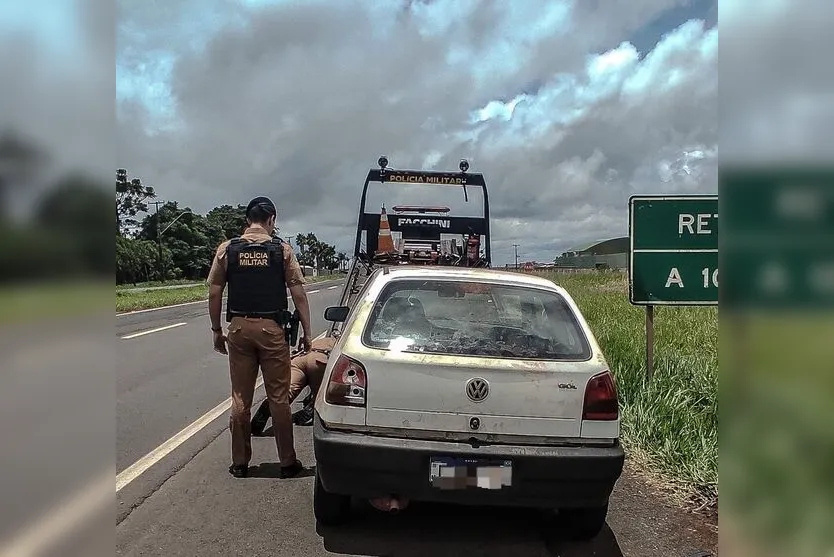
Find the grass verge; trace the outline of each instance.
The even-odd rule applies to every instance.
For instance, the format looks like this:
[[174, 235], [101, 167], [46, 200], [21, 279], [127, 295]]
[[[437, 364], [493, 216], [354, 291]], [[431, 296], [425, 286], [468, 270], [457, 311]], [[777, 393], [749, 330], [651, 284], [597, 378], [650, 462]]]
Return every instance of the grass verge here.
[[[163, 290], [140, 291], [116, 290], [116, 309], [117, 313], [157, 308], [166, 306], [199, 301], [208, 299], [208, 287], [204, 284], [198, 284], [192, 287]], [[308, 284], [343, 278], [343, 275], [327, 275], [315, 277], [305, 277]]]
[[645, 309], [629, 304], [626, 273], [575, 273], [542, 272], [543, 276], [566, 288], [580, 307], [599, 342], [614, 373], [621, 402], [623, 440], [630, 458], [662, 474], [677, 493], [702, 510], [717, 511], [717, 461], [718, 313], [715, 307], [655, 307], [655, 339], [654, 374], [651, 382], [646, 383], [645, 348]]
[[193, 287], [166, 290], [134, 291], [116, 291], [116, 313], [141, 310], [204, 300], [208, 300], [208, 286], [200, 284]]
[[157, 281], [150, 281], [133, 283], [117, 284], [116, 286], [116, 290], [128, 290], [138, 288], [149, 288], [153, 287], [176, 286], [190, 284], [198, 285], [203, 283], [204, 281], [185, 279], [175, 279], [177, 280]]

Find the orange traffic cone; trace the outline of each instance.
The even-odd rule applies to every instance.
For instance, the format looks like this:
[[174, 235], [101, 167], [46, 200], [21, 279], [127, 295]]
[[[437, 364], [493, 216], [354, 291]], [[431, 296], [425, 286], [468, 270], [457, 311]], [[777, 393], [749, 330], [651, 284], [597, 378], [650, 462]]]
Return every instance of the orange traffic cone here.
[[387, 254], [396, 252], [385, 208], [383, 204], [381, 212], [378, 240], [377, 254]]

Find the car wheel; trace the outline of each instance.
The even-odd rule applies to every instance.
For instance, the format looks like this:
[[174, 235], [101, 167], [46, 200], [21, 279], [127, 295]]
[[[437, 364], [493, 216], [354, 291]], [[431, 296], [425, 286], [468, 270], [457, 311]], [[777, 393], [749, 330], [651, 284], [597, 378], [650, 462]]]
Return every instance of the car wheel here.
[[567, 537], [573, 540], [582, 541], [591, 539], [597, 536], [605, 525], [608, 508], [607, 504], [600, 507], [568, 509], [563, 509], [559, 512], [561, 525]]
[[325, 490], [320, 480], [318, 472], [316, 470], [313, 499], [314, 513], [315, 517], [320, 524], [328, 526], [342, 524], [348, 520], [350, 512], [350, 496], [330, 493]]

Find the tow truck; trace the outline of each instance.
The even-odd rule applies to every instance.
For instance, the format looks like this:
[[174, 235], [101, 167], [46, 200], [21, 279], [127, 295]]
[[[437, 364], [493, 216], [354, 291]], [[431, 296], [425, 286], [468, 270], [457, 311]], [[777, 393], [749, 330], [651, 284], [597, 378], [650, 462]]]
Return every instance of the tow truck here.
[[[361, 290], [365, 279], [380, 267], [398, 265], [430, 265], [464, 267], [491, 267], [489, 200], [486, 182], [482, 173], [469, 172], [469, 161], [461, 159], [458, 172], [415, 170], [400, 170], [389, 168], [388, 158], [384, 155], [378, 158], [378, 168], [371, 168], [366, 177], [361, 197], [353, 255], [339, 305], [350, 307]], [[482, 216], [476, 217], [453, 215], [449, 207], [432, 205], [394, 205], [390, 217], [383, 204], [378, 212], [367, 208], [368, 190], [371, 183], [392, 186], [424, 185], [432, 187], [461, 188], [465, 203], [470, 203], [469, 194], [472, 188], [481, 191]], [[332, 323], [327, 336], [336, 335], [340, 324]], [[393, 240], [393, 232], [401, 235], [397, 244]]]

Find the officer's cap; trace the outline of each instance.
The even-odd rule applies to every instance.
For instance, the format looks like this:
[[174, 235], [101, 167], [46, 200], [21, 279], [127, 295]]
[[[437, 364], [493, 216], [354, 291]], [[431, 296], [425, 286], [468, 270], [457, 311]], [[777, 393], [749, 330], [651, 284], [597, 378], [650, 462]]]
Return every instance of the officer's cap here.
[[271, 215], [275, 215], [277, 212], [276, 208], [273, 202], [268, 198], [263, 196], [259, 196], [251, 200], [246, 208], [246, 212], [247, 218], [250, 214], [252, 209], [257, 206], [262, 210]]

